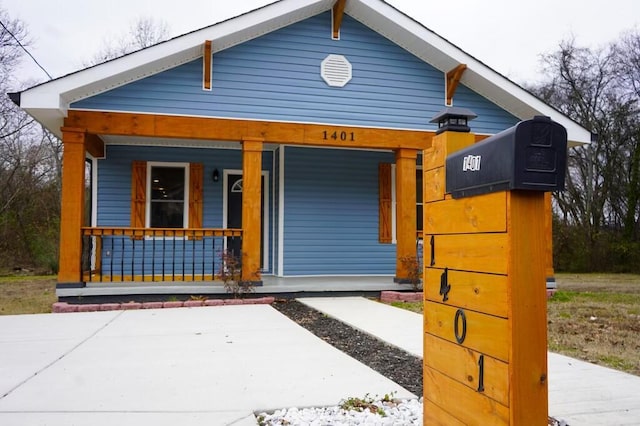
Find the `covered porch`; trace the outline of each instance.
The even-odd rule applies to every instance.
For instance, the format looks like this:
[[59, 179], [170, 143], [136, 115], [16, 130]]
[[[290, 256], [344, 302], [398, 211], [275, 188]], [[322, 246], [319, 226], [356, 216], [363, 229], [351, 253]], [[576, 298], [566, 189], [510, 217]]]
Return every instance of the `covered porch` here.
[[[217, 276], [223, 264], [219, 254], [232, 243], [242, 263], [242, 279], [262, 287], [259, 292], [270, 293], [305, 291], [343, 291], [347, 287], [365, 291], [399, 289], [398, 284], [409, 283], [411, 276], [403, 259], [416, 256], [416, 178], [418, 153], [430, 146], [432, 132], [263, 122], [243, 120], [180, 117], [144, 114], [95, 112], [70, 110], [62, 129], [64, 150], [63, 195], [58, 293], [60, 297], [100, 294], [182, 294], [213, 294], [225, 292]], [[310, 278], [284, 278], [284, 272], [260, 275], [265, 225], [259, 212], [266, 186], [261, 180], [263, 172], [263, 152], [265, 146], [288, 146], [351, 149], [392, 153], [395, 160], [394, 181], [384, 182], [387, 187], [394, 184], [394, 205], [381, 186], [380, 225], [381, 244], [393, 244], [395, 251], [396, 274], [372, 279], [364, 274], [360, 282], [357, 277], [327, 281], [323, 274]], [[136, 203], [141, 206], [145, 201], [136, 180], [149, 178], [132, 175], [131, 190], [132, 206], [130, 227], [86, 223], [85, 158], [105, 158], [108, 141], [113, 137], [137, 138], [137, 146], [154, 146], [158, 140], [192, 140], [193, 146], [213, 140], [235, 145], [240, 150], [243, 182], [242, 227], [203, 227], [203, 194], [198, 188], [204, 178], [205, 170], [192, 165], [188, 170], [188, 178], [191, 182], [188, 219], [184, 227], [174, 228], [149, 227], [143, 209], [134, 212]], [[392, 217], [395, 223], [393, 242], [390, 229]]]

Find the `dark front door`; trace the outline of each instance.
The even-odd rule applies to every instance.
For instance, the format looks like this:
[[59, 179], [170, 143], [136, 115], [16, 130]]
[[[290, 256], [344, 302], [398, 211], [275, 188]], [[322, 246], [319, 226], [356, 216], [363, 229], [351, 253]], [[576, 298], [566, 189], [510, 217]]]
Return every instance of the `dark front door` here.
[[[233, 228], [242, 229], [242, 204], [243, 184], [242, 175], [236, 174], [229, 174], [227, 184], [227, 228]], [[238, 238], [227, 238], [227, 250], [237, 258], [241, 260], [241, 240]], [[260, 256], [262, 269], [264, 266], [264, 258], [263, 253], [265, 228], [261, 234], [261, 251]], [[264, 227], [264, 222], [262, 218], [264, 218], [264, 194], [262, 192], [261, 203], [261, 217], [263, 227]], [[264, 176], [262, 176], [261, 183], [264, 192]]]
[[[228, 181], [227, 194], [228, 194], [227, 217], [227, 228], [242, 228], [242, 175], [228, 175]], [[227, 238], [227, 248], [228, 252], [237, 258], [241, 260], [241, 240], [238, 238]]]

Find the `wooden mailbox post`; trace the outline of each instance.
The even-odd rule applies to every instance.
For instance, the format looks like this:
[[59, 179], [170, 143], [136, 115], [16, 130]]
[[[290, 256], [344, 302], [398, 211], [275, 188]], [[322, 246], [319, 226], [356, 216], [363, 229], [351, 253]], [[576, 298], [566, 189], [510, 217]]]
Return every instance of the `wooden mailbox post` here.
[[424, 425], [546, 425], [548, 417], [546, 292], [545, 286], [547, 234], [545, 230], [545, 191], [507, 190], [454, 199], [445, 189], [446, 157], [474, 143], [474, 137], [471, 133], [444, 131], [434, 137], [432, 147], [424, 151], [424, 344]]

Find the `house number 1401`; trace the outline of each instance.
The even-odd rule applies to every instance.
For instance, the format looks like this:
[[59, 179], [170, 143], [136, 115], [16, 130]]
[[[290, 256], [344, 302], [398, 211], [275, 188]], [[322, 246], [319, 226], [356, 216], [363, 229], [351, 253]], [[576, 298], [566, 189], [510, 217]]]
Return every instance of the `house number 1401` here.
[[355, 141], [355, 136], [354, 132], [350, 132], [342, 131], [341, 132], [335, 131], [332, 132], [324, 130], [326, 131], [323, 131], [323, 140], [327, 140], [331, 139], [333, 140], [348, 141]]

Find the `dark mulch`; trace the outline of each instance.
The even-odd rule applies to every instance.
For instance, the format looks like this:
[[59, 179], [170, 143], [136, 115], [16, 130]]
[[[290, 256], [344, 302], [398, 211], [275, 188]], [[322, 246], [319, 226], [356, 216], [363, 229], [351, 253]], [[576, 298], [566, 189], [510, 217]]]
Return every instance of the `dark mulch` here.
[[389, 345], [338, 320], [329, 317], [312, 308], [293, 300], [277, 301], [272, 306], [295, 322], [340, 350], [417, 395], [422, 397], [423, 387], [422, 360], [400, 349]]

